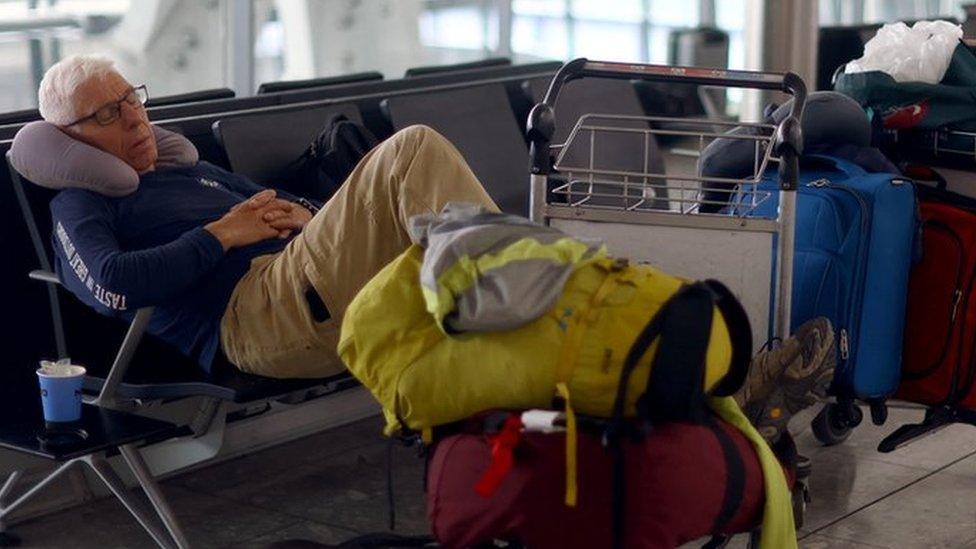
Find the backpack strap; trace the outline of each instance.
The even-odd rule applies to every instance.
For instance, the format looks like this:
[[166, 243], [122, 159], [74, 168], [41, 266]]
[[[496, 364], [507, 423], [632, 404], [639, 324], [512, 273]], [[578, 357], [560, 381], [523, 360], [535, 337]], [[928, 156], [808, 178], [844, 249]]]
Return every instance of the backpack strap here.
[[714, 279], [708, 279], [702, 283], [713, 293], [715, 303], [723, 317], [731, 340], [732, 352], [729, 371], [712, 390], [713, 396], [732, 396], [743, 384], [747, 376], [753, 353], [751, 325], [747, 314], [741, 303], [726, 285]]
[[713, 295], [702, 282], [681, 287], [656, 313], [638, 336], [624, 361], [615, 399], [612, 419], [602, 442], [612, 452], [612, 498], [613, 546], [621, 549], [624, 545], [624, 521], [626, 494], [624, 453], [620, 436], [624, 430], [624, 412], [630, 375], [656, 339], [660, 340], [648, 381], [648, 389], [638, 401], [638, 413], [642, 418], [654, 421], [700, 417], [705, 404], [702, 386], [704, 377], [705, 355], [710, 336], [713, 311]]
[[[659, 343], [645, 391], [637, 401], [637, 415], [651, 424], [668, 421], [700, 421], [705, 407], [705, 396], [703, 387], [705, 375], [705, 359], [711, 333], [714, 305], [713, 293], [702, 283], [695, 283], [673, 297], [667, 304], [660, 329]], [[628, 357], [636, 362], [647, 352], [651, 342], [638, 340]]]
[[740, 505], [745, 489], [745, 465], [738, 448], [730, 435], [712, 417], [704, 422], [715, 436], [721, 448], [726, 468], [726, 478], [725, 489], [721, 508], [714, 522], [711, 530], [712, 534], [721, 534], [734, 517]]

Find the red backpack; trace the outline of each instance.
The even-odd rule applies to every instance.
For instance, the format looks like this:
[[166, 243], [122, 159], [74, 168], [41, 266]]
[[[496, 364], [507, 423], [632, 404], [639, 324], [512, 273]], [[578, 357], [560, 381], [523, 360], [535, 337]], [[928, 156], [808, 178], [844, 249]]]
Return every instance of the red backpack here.
[[[574, 508], [564, 505], [566, 452], [565, 433], [513, 432], [496, 416], [468, 421], [461, 432], [440, 438], [429, 456], [427, 482], [428, 519], [436, 540], [447, 547], [472, 547], [498, 539], [517, 542], [529, 547], [594, 548], [611, 546], [614, 528], [614, 509], [623, 509], [625, 526], [623, 548], [670, 548], [707, 536], [748, 532], [760, 525], [764, 501], [764, 482], [760, 464], [751, 444], [739, 430], [713, 416], [696, 423], [662, 423], [643, 436], [624, 437], [623, 449], [626, 490], [623, 505], [613, 505], [613, 454], [604, 448], [598, 429], [580, 428], [577, 448], [578, 502]], [[795, 447], [787, 434], [774, 449], [783, 462], [795, 464]], [[502, 474], [493, 474], [505, 460], [506, 446], [511, 450], [510, 468]], [[790, 486], [795, 478], [790, 467], [786, 468]]]

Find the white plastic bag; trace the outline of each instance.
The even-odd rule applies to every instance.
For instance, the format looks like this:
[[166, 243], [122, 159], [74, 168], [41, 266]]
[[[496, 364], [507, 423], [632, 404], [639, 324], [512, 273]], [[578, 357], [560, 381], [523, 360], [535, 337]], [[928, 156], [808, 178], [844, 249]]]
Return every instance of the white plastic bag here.
[[848, 63], [845, 69], [846, 74], [871, 71], [881, 71], [887, 73], [897, 82], [923, 82], [935, 84], [941, 81], [947, 69], [954, 51], [963, 35], [962, 27], [945, 21], [919, 21], [910, 28], [902, 22], [884, 25], [872, 39], [866, 43], [864, 56]]

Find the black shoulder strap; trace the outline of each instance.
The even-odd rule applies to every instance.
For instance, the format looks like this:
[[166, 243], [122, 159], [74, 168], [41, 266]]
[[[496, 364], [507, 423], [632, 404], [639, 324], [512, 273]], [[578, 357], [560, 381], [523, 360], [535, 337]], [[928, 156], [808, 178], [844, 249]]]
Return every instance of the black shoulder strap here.
[[655, 339], [661, 338], [648, 381], [648, 390], [638, 401], [638, 412], [641, 417], [653, 421], [668, 419], [686, 419], [690, 416], [697, 416], [704, 407], [703, 382], [705, 353], [709, 340], [713, 310], [713, 295], [704, 285], [697, 283], [680, 288], [655, 314], [637, 337], [624, 362], [615, 398], [612, 419], [603, 440], [612, 454], [612, 501], [613, 547], [621, 549], [625, 540], [624, 524], [626, 489], [624, 465], [625, 461], [620, 436], [623, 431], [627, 390], [632, 373]]
[[[619, 380], [611, 419], [622, 420], [624, 416], [627, 393], [630, 377], [640, 361], [657, 338], [662, 337], [652, 370], [656, 370], [659, 363], [669, 370], [678, 368], [675, 364], [665, 365], [665, 361], [686, 361], [688, 357], [683, 357], [673, 350], [666, 349], [689, 334], [676, 333], [675, 330], [681, 330], [681, 321], [673, 318], [683, 316], [686, 323], [693, 324], [687, 311], [688, 307], [704, 309], [704, 301], [707, 301], [708, 315], [698, 315], [707, 317], [708, 329], [705, 333], [710, 333], [712, 303], [710, 293], [699, 283], [682, 287], [662, 306], [638, 335], [625, 358]], [[666, 330], [672, 332], [667, 345], [662, 335]], [[703, 348], [708, 343], [706, 334], [704, 345], [698, 345]]]
[[715, 297], [715, 303], [723, 317], [727, 327], [732, 346], [732, 355], [729, 371], [712, 391], [715, 396], [731, 396], [741, 387], [746, 378], [753, 354], [751, 325], [747, 314], [740, 302], [724, 284], [716, 280], [710, 279], [702, 283], [709, 288]]
[[715, 534], [721, 534], [733, 518], [741, 503], [745, 488], [745, 464], [734, 441], [730, 436], [713, 418], [709, 418], [705, 423], [715, 436], [721, 448], [726, 468], [726, 482], [722, 505], [719, 512], [714, 521], [711, 532]]
[[[711, 333], [714, 304], [713, 295], [705, 285], [697, 282], [670, 300], [661, 323], [659, 342], [645, 391], [637, 401], [638, 416], [653, 423], [669, 421], [700, 420], [704, 411], [704, 391], [705, 359]], [[643, 355], [647, 347], [642, 350], [636, 347], [631, 349], [631, 355], [636, 351]]]

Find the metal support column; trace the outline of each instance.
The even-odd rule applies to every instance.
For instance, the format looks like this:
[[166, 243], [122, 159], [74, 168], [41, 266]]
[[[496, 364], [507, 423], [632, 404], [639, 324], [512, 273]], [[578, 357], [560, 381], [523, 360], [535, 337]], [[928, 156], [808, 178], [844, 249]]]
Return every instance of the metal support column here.
[[222, 2], [224, 14], [223, 21], [226, 48], [225, 53], [225, 80], [228, 86], [234, 90], [238, 96], [252, 96], [255, 90], [254, 75], [254, 16], [251, 2], [235, 1]]

